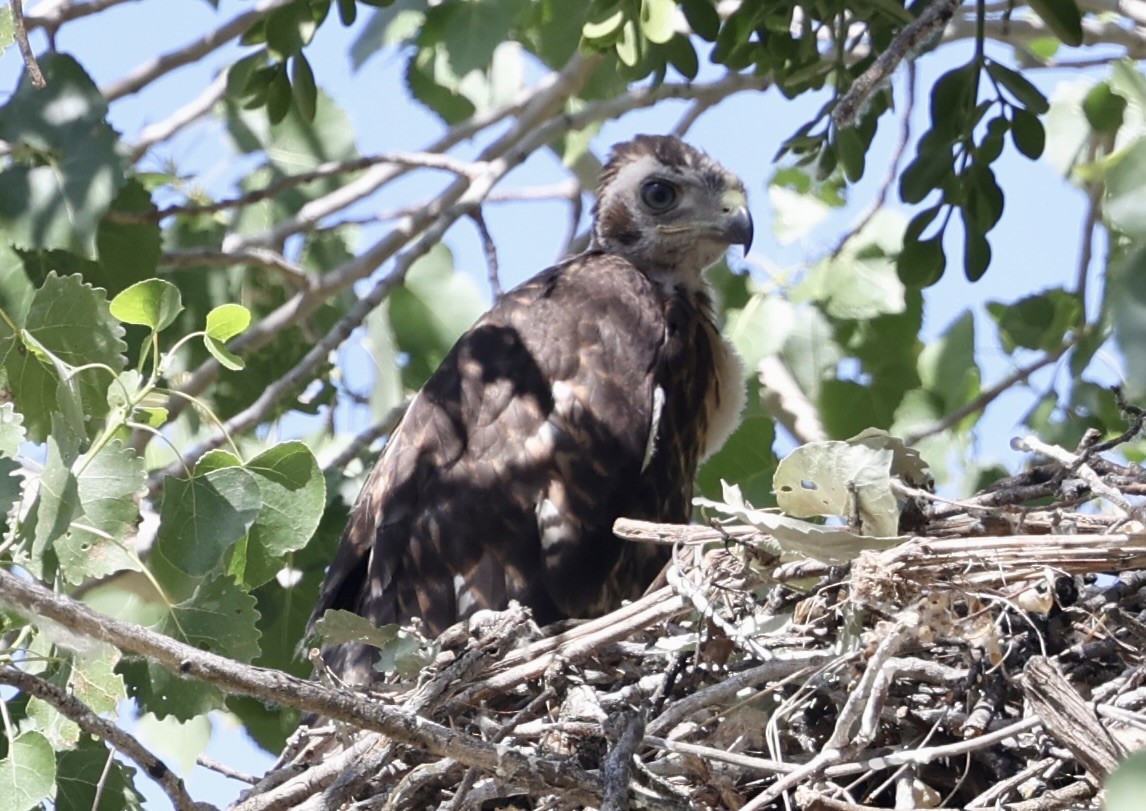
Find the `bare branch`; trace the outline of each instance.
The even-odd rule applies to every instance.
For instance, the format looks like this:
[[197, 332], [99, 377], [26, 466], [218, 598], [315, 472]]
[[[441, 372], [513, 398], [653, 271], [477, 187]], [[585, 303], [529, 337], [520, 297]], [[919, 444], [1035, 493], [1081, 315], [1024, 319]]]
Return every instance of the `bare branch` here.
[[22, 55], [30, 82], [37, 90], [46, 87], [46, 82], [28, 39], [22, 5], [22, 0], [10, 0], [10, 7], [13, 23], [13, 33]]

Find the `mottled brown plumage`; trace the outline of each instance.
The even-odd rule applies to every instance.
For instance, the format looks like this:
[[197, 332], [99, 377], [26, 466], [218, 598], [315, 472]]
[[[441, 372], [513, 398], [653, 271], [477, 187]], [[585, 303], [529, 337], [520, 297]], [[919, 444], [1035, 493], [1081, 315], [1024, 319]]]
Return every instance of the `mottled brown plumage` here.
[[[742, 183], [706, 156], [672, 137], [642, 136], [616, 146], [600, 178], [590, 250], [544, 271], [505, 295], [464, 335], [412, 403], [368, 478], [324, 583], [314, 617], [333, 607], [354, 611], [379, 624], [404, 623], [418, 616], [432, 634], [481, 608], [502, 608], [513, 598], [530, 607], [538, 622], [598, 614], [642, 593], [665, 562], [661, 549], [618, 541], [610, 529], [617, 516], [672, 522], [688, 521], [696, 465], [719, 447], [735, 425], [744, 398], [739, 364], [714, 325], [711, 298], [700, 274], [732, 244], [750, 244], [752, 233]], [[372, 654], [361, 646], [343, 645], [323, 652], [327, 665], [349, 682], [369, 681]]]

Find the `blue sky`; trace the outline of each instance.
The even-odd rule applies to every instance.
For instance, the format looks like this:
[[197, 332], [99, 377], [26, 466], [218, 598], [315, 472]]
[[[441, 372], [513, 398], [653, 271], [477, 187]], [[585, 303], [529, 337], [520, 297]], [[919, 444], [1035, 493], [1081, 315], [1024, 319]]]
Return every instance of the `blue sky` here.
[[[987, 300], [1009, 301], [1046, 287], [1073, 283], [1084, 202], [1081, 192], [1065, 184], [1046, 161], [1032, 163], [1008, 151], [996, 170], [1009, 197], [1004, 217], [991, 236], [995, 260], [982, 283], [968, 284], [956, 265], [927, 295], [925, 336], [932, 338], [968, 307], [980, 313]], [[851, 205], [831, 217], [805, 241], [784, 246], [772, 238], [767, 188], [778, 144], [821, 105], [822, 99], [788, 101], [775, 92], [737, 96], [702, 116], [688, 137], [746, 180], [758, 235], [750, 260], [762, 279], [771, 267], [793, 273], [823, 255], [867, 207], [882, 182], [897, 124], [889, 118], [881, 128], [864, 180], [850, 191]], [[332, 19], [322, 28], [308, 54], [320, 83], [350, 115], [363, 153], [418, 149], [442, 130], [435, 117], [404, 96], [400, 54], [376, 55], [357, 75], [351, 71], [346, 51], [353, 35]], [[101, 86], [122, 76], [147, 59], [174, 48], [251, 6], [251, 2], [221, 0], [217, 13], [205, 0], [145, 0], [120, 6], [63, 29], [57, 46], [75, 55]], [[490, 205], [485, 216], [498, 247], [503, 284], [523, 280], [554, 260], [568, 223], [563, 203]], [[180, 70], [113, 107], [112, 123], [130, 139], [143, 125], [162, 119], [195, 95], [218, 69], [232, 60], [240, 50], [229, 46], [200, 64]], [[229, 151], [221, 124], [210, 121], [195, 126], [156, 153], [213, 190], [223, 189], [246, 165]], [[1013, 395], [996, 407], [983, 435], [984, 453], [1015, 469], [1022, 460], [1006, 444], [1030, 401]], [[640, 132], [661, 132], [673, 127], [685, 105], [670, 102], [605, 125], [597, 148]], [[259, 773], [271, 760], [245, 742], [236, 730], [217, 725], [208, 754], [239, 769]], [[925, 128], [926, 89], [940, 72], [969, 58], [971, 45], [964, 42], [927, 57], [920, 62], [915, 132]], [[448, 236], [458, 267], [474, 274], [481, 290], [487, 290], [485, 259], [471, 225], [460, 223]], [[196, 768], [189, 776], [194, 798], [224, 806], [236, 796], [238, 785]], [[500, 187], [507, 189], [557, 181], [563, 177], [554, 159], [540, 155], [512, 174]], [[977, 318], [981, 364], [986, 384], [1010, 372], [1009, 360], [997, 351], [988, 320]], [[0, 59], [0, 93], [11, 93], [21, 67], [18, 51], [10, 47]], [[370, 209], [415, 202], [426, 187], [417, 181], [404, 184], [384, 202], [371, 201]], [[1068, 74], [1045, 70], [1031, 77], [1047, 91]], [[149, 805], [162, 808], [166, 802], [151, 790]], [[162, 168], [158, 162], [144, 162], [142, 169]]]

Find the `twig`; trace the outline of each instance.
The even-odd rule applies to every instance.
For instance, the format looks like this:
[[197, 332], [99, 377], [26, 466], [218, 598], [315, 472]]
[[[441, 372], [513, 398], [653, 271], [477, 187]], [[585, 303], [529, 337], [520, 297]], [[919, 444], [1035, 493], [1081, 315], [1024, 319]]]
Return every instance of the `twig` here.
[[355, 436], [348, 445], [333, 458], [323, 466], [323, 470], [342, 470], [353, 460], [359, 457], [377, 439], [393, 432], [404, 415], [411, 401], [407, 400], [390, 409], [380, 420]]
[[28, 39], [22, 4], [22, 0], [10, 0], [10, 7], [13, 24], [13, 34], [21, 52], [29, 79], [35, 89], [42, 89], [46, 87], [46, 82]]
[[1016, 384], [1027, 379], [1035, 372], [1058, 361], [1067, 350], [1076, 344], [1078, 338], [1071, 338], [1026, 366], [1021, 367], [990, 388], [983, 391], [972, 401], [954, 410], [930, 425], [912, 432], [903, 438], [906, 445], [915, 445], [923, 439], [948, 429], [957, 424], [967, 416], [983, 409]]
[[226, 92], [227, 80], [227, 71], [221, 71], [196, 98], [171, 114], [168, 118], [145, 127], [131, 149], [131, 162], [135, 163], [142, 159], [151, 147], [168, 140], [185, 127], [209, 114]]
[[206, 55], [244, 34], [253, 24], [274, 10], [290, 4], [295, 0], [262, 0], [256, 7], [239, 15], [198, 39], [176, 50], [160, 56], [144, 64], [123, 78], [101, 89], [102, 93], [109, 102], [137, 92], [155, 80], [180, 67], [196, 62]]
[[925, 44], [951, 20], [962, 0], [936, 0], [927, 6], [917, 19], [902, 28], [869, 68], [854, 81], [851, 87], [838, 102], [832, 112], [832, 117], [837, 126], [844, 127], [854, 126], [859, 116], [877, 89], [887, 82], [902, 61]]
[[[82, 701], [39, 677], [12, 667], [0, 667], [0, 683], [9, 685], [45, 701], [91, 736], [107, 742], [114, 748], [133, 760], [158, 784], [178, 811], [208, 811], [214, 807], [208, 804], [195, 802], [188, 793], [182, 780], [135, 738], [92, 712]], [[8, 572], [0, 570], [0, 580], [18, 580]], [[0, 597], [7, 597], [7, 588], [0, 590]], [[43, 596], [51, 594], [45, 591]]]
[[225, 764], [216, 761], [204, 755], [199, 755], [196, 760], [197, 765], [227, 777], [250, 785], [254, 785], [258, 783], [260, 778], [237, 770]]
[[482, 214], [482, 210], [479, 206], [469, 213], [469, 217], [474, 223], [481, 239], [488, 270], [488, 279], [494, 298], [498, 299], [503, 295], [499, 277], [499, 269], [496, 246]]
[[612, 745], [601, 766], [601, 776], [604, 789], [600, 811], [626, 811], [630, 808], [629, 799], [629, 782], [635, 750], [642, 740], [645, 727], [644, 717], [637, 711], [620, 712], [607, 719], [605, 724], [606, 732], [612, 740]]
[[1090, 466], [1082, 462], [1079, 456], [1070, 453], [1061, 448], [1045, 443], [1033, 436], [1012, 439], [1012, 447], [1016, 450], [1038, 454], [1055, 460], [1067, 466], [1096, 494], [1107, 500], [1124, 518], [1134, 513], [1135, 507], [1120, 492], [1105, 483]]

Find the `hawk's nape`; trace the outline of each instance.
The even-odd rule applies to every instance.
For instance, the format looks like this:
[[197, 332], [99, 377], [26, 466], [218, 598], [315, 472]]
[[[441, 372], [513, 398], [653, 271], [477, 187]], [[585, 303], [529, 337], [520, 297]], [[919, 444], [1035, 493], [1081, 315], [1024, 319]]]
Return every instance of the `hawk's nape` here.
[[[750, 245], [752, 230], [743, 184], [703, 153], [672, 137], [640, 136], [615, 146], [598, 184], [592, 243], [587, 251], [549, 268], [503, 296], [460, 340], [413, 401], [367, 479], [323, 584], [311, 623], [329, 608], [351, 610], [380, 625], [420, 619], [432, 635], [482, 608], [501, 609], [514, 599], [531, 608], [538, 623], [600, 614], [643, 592], [666, 561], [661, 547], [622, 542], [611, 531], [618, 516], [681, 524], [689, 519], [694, 478], [699, 462], [721, 445], [736, 425], [744, 398], [740, 364], [716, 327], [709, 290], [701, 274], [733, 244]], [[350, 684], [372, 679], [373, 648], [342, 644], [323, 652], [326, 665]]]

